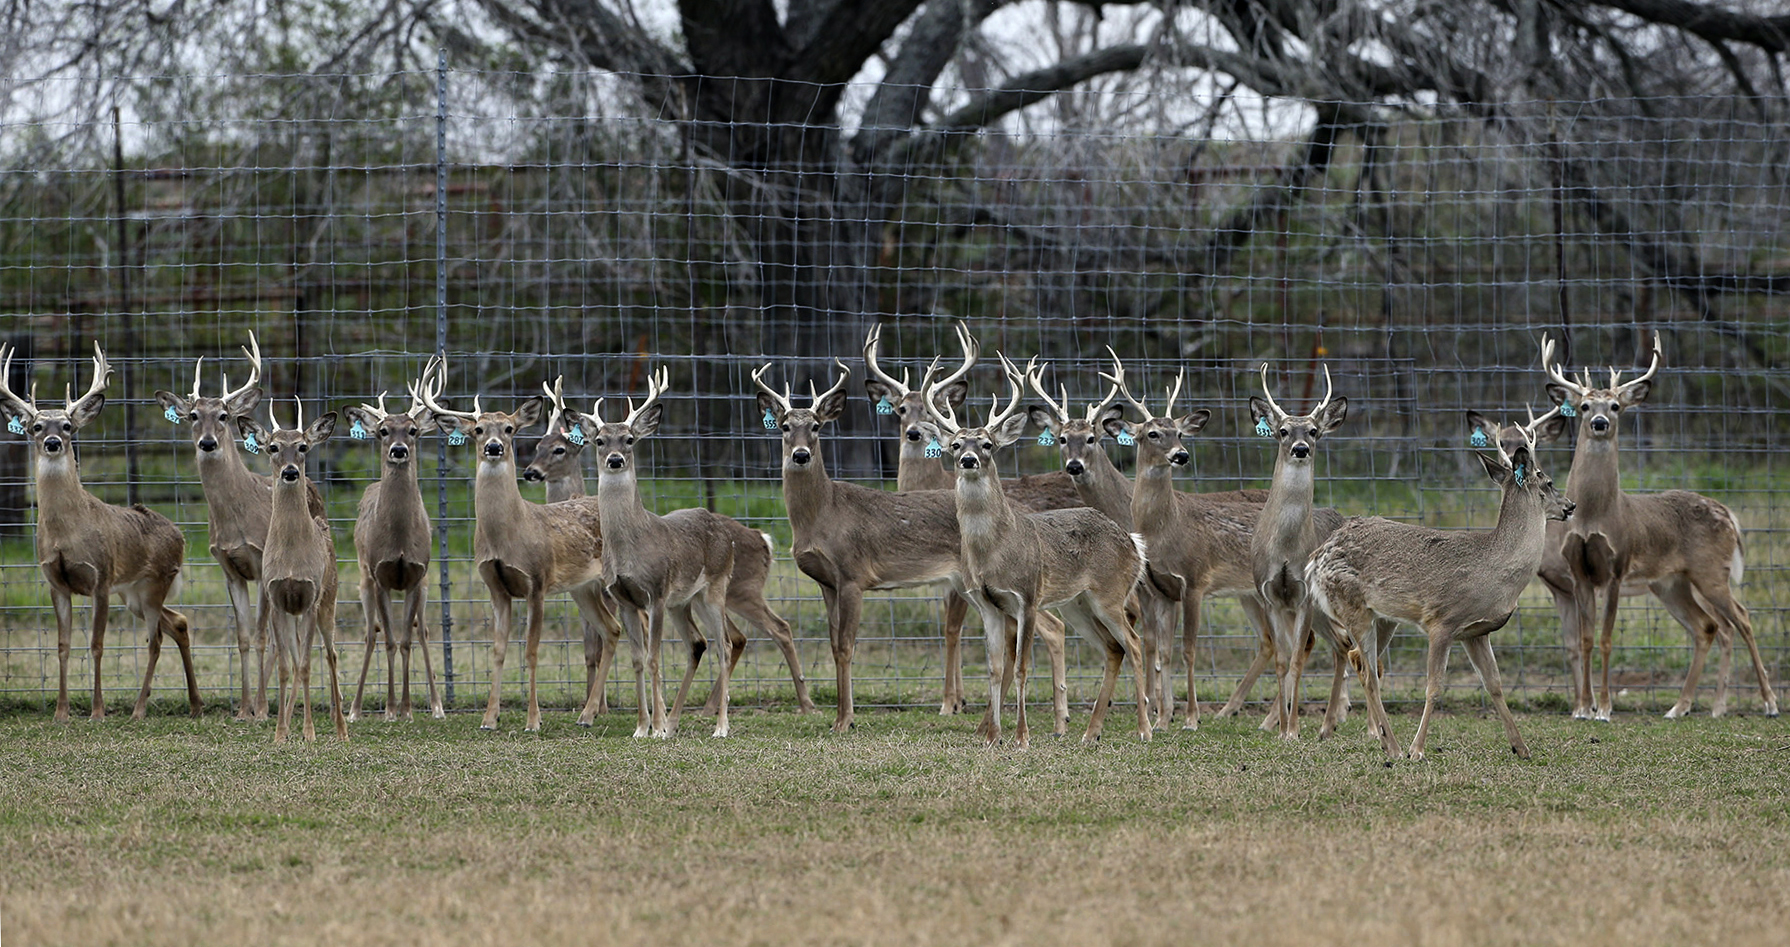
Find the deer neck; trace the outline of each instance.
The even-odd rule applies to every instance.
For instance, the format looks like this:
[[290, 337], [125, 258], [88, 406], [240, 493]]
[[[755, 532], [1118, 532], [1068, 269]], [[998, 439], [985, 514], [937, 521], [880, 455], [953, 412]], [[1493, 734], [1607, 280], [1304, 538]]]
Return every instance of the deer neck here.
[[62, 535], [91, 525], [91, 509], [100, 502], [86, 491], [80, 479], [78, 465], [73, 456], [72, 446], [60, 456], [48, 462], [34, 450], [35, 477], [40, 535]]
[[1313, 519], [1315, 484], [1315, 470], [1312, 464], [1293, 465], [1280, 458], [1276, 465], [1269, 495], [1258, 522], [1257, 533], [1265, 530], [1269, 548], [1283, 552], [1290, 560], [1301, 561], [1316, 544], [1316, 531]]
[[260, 478], [247, 467], [241, 452], [233, 441], [226, 444], [221, 442], [217, 449], [209, 452], [195, 448], [196, 462], [203, 490], [208, 499], [245, 490]]
[[1175, 514], [1176, 491], [1173, 484], [1172, 467], [1166, 463], [1148, 465], [1140, 470], [1133, 494], [1130, 512], [1133, 523], [1144, 524], [1145, 531], [1153, 532], [1159, 530], [1172, 521]]
[[587, 496], [581, 468], [570, 475], [546, 481], [545, 499], [549, 504]]
[[495, 462], [481, 458], [478, 465], [474, 487], [475, 533], [475, 553], [479, 559], [490, 559], [492, 551], [503, 548], [503, 538], [519, 527], [527, 513], [527, 503], [521, 495], [517, 482], [513, 454], [507, 450], [503, 458]]
[[636, 473], [631, 463], [625, 470], [612, 472], [606, 469], [599, 474], [598, 487], [598, 508], [605, 537], [610, 539], [612, 544], [625, 544], [629, 537], [637, 536], [656, 525], [657, 517], [647, 511], [640, 497]]
[[939, 458], [925, 456], [925, 445], [919, 442], [910, 441], [903, 437], [898, 457], [897, 480], [897, 490], [903, 492], [933, 489], [953, 489], [954, 477]]
[[973, 475], [958, 474], [955, 488], [960, 532], [966, 549], [989, 546], [998, 543], [1017, 526], [1018, 515], [1006, 499], [998, 471], [992, 462]]
[[1513, 484], [1506, 484], [1497, 523], [1490, 536], [1487, 554], [1484, 560], [1488, 568], [1495, 569], [1498, 563], [1508, 563], [1511, 580], [1525, 584], [1535, 571], [1545, 553], [1547, 518], [1543, 501]]
[[809, 537], [826, 528], [834, 493], [834, 485], [824, 466], [821, 453], [817, 448], [812, 451], [810, 463], [802, 466], [794, 465], [786, 459], [782, 470], [783, 490], [787, 515], [795, 537]]
[[1088, 460], [1084, 461], [1084, 472], [1080, 478], [1071, 478], [1078, 495], [1086, 505], [1102, 512], [1129, 532], [1134, 521], [1133, 506], [1136, 500], [1132, 482], [1115, 467], [1105, 452], [1101, 450], [1091, 453]]
[[396, 465], [387, 459], [383, 466], [379, 499], [380, 514], [388, 522], [401, 522], [421, 516], [426, 518], [426, 510], [420, 489], [418, 469], [414, 461]]
[[1593, 439], [1582, 432], [1574, 454], [1569, 480], [1569, 490], [1577, 506], [1571, 524], [1592, 524], [1619, 512], [1624, 496], [1621, 490], [1617, 443], [1614, 433], [1609, 439]]

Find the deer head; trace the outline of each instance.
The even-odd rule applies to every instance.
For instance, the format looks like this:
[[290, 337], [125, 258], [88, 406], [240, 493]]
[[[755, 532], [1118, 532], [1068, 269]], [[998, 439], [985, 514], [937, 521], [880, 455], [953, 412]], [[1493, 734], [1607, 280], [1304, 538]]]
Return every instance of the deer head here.
[[1538, 464], [1535, 454], [1538, 437], [1556, 437], [1564, 421], [1557, 406], [1538, 418], [1528, 409], [1529, 421], [1525, 424], [1498, 425], [1473, 410], [1466, 412], [1470, 440], [1489, 478], [1508, 491], [1518, 491], [1542, 506], [1548, 518], [1558, 520], [1569, 519], [1576, 505], [1556, 489], [1552, 478]]
[[1323, 367], [1327, 389], [1324, 398], [1309, 414], [1297, 416], [1289, 414], [1274, 401], [1268, 381], [1268, 365], [1264, 362], [1261, 368], [1263, 396], [1250, 398], [1251, 415], [1257, 420], [1257, 433], [1277, 438], [1282, 461], [1295, 465], [1309, 465], [1320, 438], [1335, 430], [1346, 419], [1348, 400], [1342, 397], [1332, 398], [1333, 391], [1327, 366]]
[[1621, 381], [1620, 372], [1614, 367], [1609, 368], [1609, 384], [1605, 387], [1596, 386], [1589, 369], [1584, 370], [1577, 382], [1571, 380], [1553, 360], [1554, 341], [1544, 336], [1541, 343], [1542, 365], [1551, 380], [1546, 389], [1551, 400], [1568, 416], [1582, 416], [1585, 429], [1594, 440], [1608, 440], [1616, 434], [1616, 422], [1622, 410], [1642, 403], [1650, 393], [1653, 379], [1663, 361], [1660, 334], [1655, 331], [1650, 366], [1643, 375], [1625, 383]]
[[[878, 325], [870, 331], [863, 349], [867, 370], [866, 391], [880, 413], [892, 413], [902, 425], [902, 435], [905, 443], [920, 444], [926, 441], [921, 432], [921, 424], [927, 420], [927, 412], [919, 391], [909, 389], [906, 383], [908, 375], [904, 367], [900, 381], [882, 371], [877, 364], [877, 354], [882, 326]], [[950, 410], [960, 409], [967, 398], [968, 386], [967, 376], [979, 358], [979, 344], [971, 334], [966, 323], [959, 319], [955, 329], [964, 354], [962, 363], [957, 370], [937, 384], [937, 395]]]
[[387, 412], [385, 405], [385, 392], [381, 393], [376, 403], [343, 408], [342, 414], [351, 422], [350, 434], [357, 439], [377, 438], [385, 464], [400, 467], [408, 463], [421, 436], [438, 430], [439, 423], [435, 414], [424, 401], [424, 390], [432, 389], [431, 396], [437, 395], [444, 378], [439, 376], [429, 377], [426, 372], [424, 378], [412, 380], [409, 384], [410, 404], [401, 412]]
[[1173, 385], [1165, 389], [1166, 399], [1161, 414], [1153, 414], [1145, 403], [1131, 394], [1126, 383], [1122, 362], [1109, 346], [1114, 366], [1113, 374], [1101, 374], [1114, 384], [1128, 402], [1145, 420], [1134, 423], [1115, 417], [1106, 421], [1107, 429], [1122, 441], [1128, 438], [1135, 441], [1138, 447], [1140, 467], [1151, 468], [1166, 465], [1181, 467], [1188, 464], [1192, 458], [1181, 440], [1200, 431], [1210, 419], [1210, 410], [1200, 409], [1179, 417], [1174, 417], [1174, 406], [1184, 383], [1184, 371], [1177, 372]]
[[1082, 418], [1072, 417], [1066, 386], [1060, 386], [1058, 399], [1052, 398], [1042, 383], [1043, 364], [1026, 372], [1027, 383], [1045, 403], [1044, 407], [1033, 406], [1027, 410], [1032, 424], [1047, 432], [1060, 448], [1064, 471], [1079, 482], [1090, 468], [1089, 461], [1092, 452], [1101, 450], [1100, 443], [1106, 431], [1106, 423], [1121, 416], [1123, 408], [1114, 403], [1119, 396], [1120, 386], [1113, 384], [1102, 401], [1089, 403]]
[[425, 385], [420, 392], [423, 404], [436, 415], [438, 423], [450, 429], [450, 440], [471, 438], [479, 445], [481, 463], [497, 465], [514, 462], [514, 435], [520, 430], [532, 426], [541, 420], [544, 400], [538, 395], [524, 400], [514, 413], [482, 410], [475, 394], [472, 412], [452, 411], [441, 406], [436, 399], [445, 387], [447, 369], [444, 352], [431, 358], [423, 373], [425, 379], [432, 379], [433, 383]]
[[35, 384], [27, 398], [12, 392], [7, 382], [16, 348], [0, 343], [0, 412], [7, 416], [11, 430], [29, 437], [41, 462], [58, 462], [72, 456], [73, 435], [97, 417], [105, 401], [104, 394], [111, 370], [99, 343], [94, 341], [94, 376], [87, 391], [77, 399], [65, 387], [65, 407], [40, 409], [35, 401]]
[[[783, 458], [786, 468], [805, 469], [818, 454], [819, 430], [825, 424], [837, 419], [844, 409], [850, 370], [842, 361], [834, 360], [840, 374], [835, 384], [824, 393], [817, 393], [815, 385], [810, 381], [810, 407], [794, 408], [788, 386], [781, 395], [764, 382], [763, 376], [772, 367], [768, 363], [750, 374], [759, 391], [756, 397], [759, 407], [781, 432]], [[874, 330], [869, 348], [874, 348]]]
[[243, 386], [231, 390], [227, 375], [223, 379], [223, 390], [218, 397], [207, 397], [201, 394], [203, 357], [196, 361], [192, 391], [184, 396], [160, 389], [154, 393], [157, 401], [164, 408], [165, 416], [173, 423], [189, 422], [194, 444], [202, 460], [215, 455], [221, 445], [234, 442], [237, 432], [234, 419], [251, 415], [263, 396], [263, 391], [258, 386], [262, 368], [261, 356], [255, 335], [251, 330], [248, 345], [242, 348], [250, 363], [250, 376]]
[[1020, 410], [1024, 391], [1024, 373], [1001, 355], [1000, 359], [1007, 376], [1010, 392], [1008, 403], [1002, 408], [999, 395], [991, 395], [991, 409], [987, 421], [979, 427], [965, 428], [957, 421], [954, 410], [937, 399], [939, 384], [932, 381], [940, 362], [936, 358], [921, 381], [922, 403], [926, 405], [930, 420], [923, 424], [923, 433], [944, 443], [960, 478], [976, 480], [993, 468], [994, 451], [1015, 443], [1023, 433], [1028, 420], [1026, 413]]
[[288, 484], [295, 484], [305, 479], [305, 463], [310, 450], [327, 439], [333, 431], [337, 421], [336, 411], [328, 412], [314, 421], [307, 427], [303, 421], [302, 403], [296, 399], [296, 427], [288, 429], [281, 428], [270, 411], [270, 419], [275, 427], [270, 431], [264, 428], [253, 417], [241, 417], [237, 419], [238, 430], [246, 437], [252, 436], [263, 445], [273, 465], [277, 481]]
[[663, 407], [659, 400], [669, 386], [669, 368], [662, 367], [648, 375], [648, 396], [637, 408], [631, 398], [627, 399], [628, 413], [621, 421], [607, 423], [601, 418], [602, 399], [595, 403], [591, 416], [593, 431], [588, 440], [601, 458], [600, 474], [605, 477], [618, 474], [633, 475], [636, 442], [656, 432], [662, 419]]

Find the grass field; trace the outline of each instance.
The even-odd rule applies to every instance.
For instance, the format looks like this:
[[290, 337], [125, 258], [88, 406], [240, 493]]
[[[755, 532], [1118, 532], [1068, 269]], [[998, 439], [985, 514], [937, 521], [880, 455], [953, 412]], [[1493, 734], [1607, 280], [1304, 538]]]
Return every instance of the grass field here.
[[[778, 706], [739, 713], [732, 741], [711, 741], [697, 718], [669, 743], [629, 740], [632, 715], [608, 715], [590, 732], [551, 712], [539, 734], [524, 734], [512, 708], [500, 733], [477, 732], [477, 716], [352, 726], [350, 744], [270, 746], [268, 726], [232, 724], [220, 714], [53, 726], [35, 707], [0, 716], [0, 928], [7, 944], [607, 943], [842, 944], [1334, 943], [1356, 938], [1413, 944], [1577, 944], [1780, 943], [1790, 898], [1790, 724], [1754, 716], [1669, 722], [1630, 714], [1600, 726], [1532, 712], [1519, 720], [1535, 758], [1511, 757], [1495, 720], [1469, 710], [1439, 720], [1426, 761], [1387, 766], [1355, 715], [1335, 741], [1287, 744], [1255, 730], [1256, 718], [1215, 721], [1141, 745], [1113, 728], [1097, 747], [1042, 739], [1028, 752], [978, 746], [972, 717], [943, 718], [919, 712], [861, 714], [854, 734], [830, 737], [827, 713], [802, 717]], [[1393, 725], [1407, 743], [1416, 720], [1395, 714]]]

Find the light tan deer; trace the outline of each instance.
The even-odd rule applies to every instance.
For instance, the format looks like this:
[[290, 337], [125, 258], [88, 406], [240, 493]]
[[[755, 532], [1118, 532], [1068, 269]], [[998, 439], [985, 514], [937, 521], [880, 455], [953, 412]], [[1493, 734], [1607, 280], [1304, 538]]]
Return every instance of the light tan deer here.
[[[272, 505], [273, 477], [251, 472], [238, 449], [236, 419], [251, 416], [264, 395], [258, 384], [263, 367], [257, 341], [252, 331], [244, 351], [250, 362], [249, 380], [241, 387], [231, 389], [226, 376], [222, 393], [214, 398], [201, 394], [202, 357], [195, 364], [193, 389], [185, 397], [160, 389], [154, 395], [174, 423], [188, 422], [195, 449], [195, 460], [207, 506], [209, 550], [223, 572], [239, 651], [240, 693], [234, 719], [266, 720], [268, 715], [268, 613], [265, 601], [260, 598], [262, 560]], [[307, 479], [307, 497], [313, 516], [326, 516], [322, 496]], [[255, 650], [254, 675], [250, 676], [250, 648]], [[251, 609], [250, 590], [254, 588], [257, 604]]]
[[1272, 655], [1278, 688], [1275, 712], [1280, 735], [1285, 739], [1299, 738], [1299, 683], [1313, 634], [1329, 642], [1336, 657], [1331, 693], [1320, 735], [1330, 735], [1345, 714], [1343, 681], [1347, 643], [1333, 631], [1326, 615], [1313, 607], [1304, 571], [1310, 554], [1343, 521], [1339, 513], [1314, 507], [1315, 475], [1313, 463], [1317, 441], [1339, 427], [1347, 415], [1347, 398], [1334, 397], [1327, 366], [1325, 398], [1307, 415], [1293, 416], [1275, 404], [1268, 382], [1268, 365], [1261, 367], [1263, 397], [1250, 397], [1251, 416], [1277, 441], [1278, 449], [1270, 492], [1251, 538], [1252, 579], [1267, 609], [1272, 637]]
[[164, 634], [180, 648], [192, 717], [203, 710], [192, 659], [188, 620], [164, 604], [177, 587], [185, 549], [184, 535], [165, 517], [138, 504], [128, 509], [107, 504], [87, 491], [81, 482], [73, 439], [78, 430], [95, 421], [103, 407], [110, 369], [98, 342], [94, 342], [94, 379], [81, 398], [65, 397], [65, 407], [38, 409], [34, 384], [30, 396], [21, 398], [7, 385], [15, 349], [0, 343], [0, 409], [31, 442], [38, 514], [35, 542], [39, 567], [49, 585], [58, 627], [59, 692], [53, 719], [60, 724], [69, 721], [68, 666], [72, 635], [74, 594], [93, 598], [93, 625], [89, 640], [94, 679], [90, 719], [104, 719], [102, 662], [112, 594], [119, 594], [129, 610], [148, 626], [148, 661], [132, 717], [144, 717]]
[[966, 595], [983, 617], [989, 665], [989, 710], [981, 730], [988, 743], [998, 742], [1002, 735], [1001, 712], [1008, 684], [1017, 679], [1019, 697], [1015, 741], [1022, 748], [1029, 742], [1025, 695], [1029, 651], [1041, 608], [1055, 608], [1084, 639], [1101, 644], [1106, 652], [1105, 674], [1084, 741], [1098, 740], [1123, 661], [1129, 657], [1135, 673], [1139, 740], [1149, 741], [1152, 735], [1142, 640], [1126, 620], [1126, 605], [1144, 572], [1143, 538], [1128, 533], [1096, 509], [1082, 508], [1031, 512], [1018, 508], [1005, 497], [994, 459], [996, 451], [1019, 440], [1029, 419], [1020, 410], [1026, 375], [1002, 357], [1012, 396], [1004, 409], [997, 398], [985, 425], [963, 428], [948, 405], [936, 404], [930, 368], [920, 387], [928, 413], [927, 436], [943, 440], [957, 467], [956, 508], [962, 547], [962, 581]]
[[[425, 405], [436, 415], [438, 424], [452, 427], [478, 445], [479, 459], [474, 486], [474, 562], [491, 598], [493, 614], [492, 684], [480, 729], [495, 730], [499, 722], [503, 668], [514, 619], [512, 604], [517, 597], [527, 602], [528, 622], [525, 655], [528, 697], [525, 730], [537, 731], [540, 726], [537, 680], [539, 643], [545, 623], [545, 597], [568, 591], [585, 619], [608, 627], [617, 621], [603, 603], [602, 536], [596, 497], [586, 497], [545, 506], [524, 501], [518, 485], [514, 446], [516, 432], [540, 422], [544, 400], [538, 396], [524, 400], [514, 413], [482, 410], [475, 395], [473, 412], [451, 411], [438, 403], [447, 372], [445, 354], [439, 354], [425, 368], [424, 378], [438, 373], [443, 384], [425, 385], [421, 392]], [[645, 705], [642, 693], [637, 733], [646, 730]]]
[[[780, 394], [763, 381], [769, 363], [752, 373], [758, 405], [781, 431], [783, 493], [793, 535], [792, 554], [799, 569], [819, 584], [825, 604], [839, 696], [834, 731], [844, 733], [853, 726], [854, 708], [851, 669], [865, 591], [935, 586], [950, 583], [961, 591], [958, 572], [961, 551], [954, 491], [926, 490], [893, 493], [829, 478], [820, 451], [820, 429], [844, 412], [849, 370], [839, 362], [840, 378], [825, 394], [815, 394], [811, 383], [811, 406], [799, 409], [792, 404], [788, 387]], [[1062, 625], [1048, 615], [1040, 627], [1056, 673], [1063, 657]], [[1054, 732], [1067, 732], [1067, 679], [1056, 676], [1053, 680]]]
[[[905, 367], [899, 380], [878, 368], [877, 360], [882, 326], [877, 324], [868, 334], [863, 350], [867, 371], [865, 390], [879, 413], [892, 414], [902, 426], [897, 471], [897, 490], [905, 492], [920, 490], [955, 490], [955, 474], [943, 463], [942, 448], [924, 438], [920, 425], [928, 419], [918, 391], [908, 388]], [[940, 707], [941, 715], [960, 713], [964, 708], [964, 692], [961, 671], [961, 633], [969, 602], [954, 592], [945, 593], [945, 619], [943, 628], [945, 685]], [[1003, 486], [1010, 499], [1022, 507], [1033, 510], [1065, 508], [1087, 505], [1071, 480], [1062, 471], [1007, 480]], [[980, 346], [961, 319], [954, 327], [964, 356], [959, 367], [938, 383], [938, 398], [953, 410], [961, 408], [969, 394], [967, 376], [979, 360]]]
[[[1643, 375], [1625, 383], [1612, 366], [1608, 386], [1597, 387], [1588, 370], [1574, 383], [1553, 360], [1553, 340], [1542, 340], [1542, 365], [1551, 380], [1546, 392], [1557, 406], [1570, 403], [1582, 421], [1570, 477], [1570, 488], [1581, 507], [1565, 531], [1560, 552], [1572, 581], [1579, 655], [1575, 684], [1574, 717], [1608, 720], [1613, 709], [1609, 684], [1614, 625], [1624, 584], [1648, 584], [1691, 633], [1694, 652], [1681, 695], [1665, 716], [1674, 718], [1689, 713], [1708, 648], [1719, 638], [1723, 644], [1717, 694], [1711, 713], [1725, 713], [1733, 636], [1736, 631], [1749, 649], [1766, 715], [1778, 715], [1777, 701], [1755, 639], [1749, 613], [1731, 591], [1745, 570], [1741, 530], [1733, 513], [1720, 503], [1690, 491], [1674, 490], [1648, 495], [1629, 495], [1621, 489], [1618, 461], [1618, 422], [1621, 412], [1645, 401], [1661, 362], [1661, 342], [1656, 331], [1650, 367]], [[1603, 675], [1594, 702], [1591, 684], [1592, 634], [1600, 591], [1604, 596], [1600, 645]]]
[[[376, 403], [342, 409], [356, 439], [373, 439], [380, 451], [382, 478], [367, 487], [360, 502], [353, 536], [360, 573], [359, 592], [367, 628], [362, 668], [347, 718], [351, 723], [359, 719], [367, 676], [379, 636], [383, 635], [387, 660], [385, 720], [411, 719], [410, 664], [413, 646], [421, 647], [432, 718], [446, 717], [432, 669], [425, 604], [432, 529], [420, 489], [414, 456], [421, 438], [440, 427], [418, 391], [427, 380], [416, 380], [410, 384], [410, 405], [400, 412], [387, 412], [383, 392]], [[396, 592], [404, 596], [403, 620], [394, 627], [389, 597]], [[395, 693], [395, 652], [402, 652], [401, 697]]]
[[299, 402], [295, 428], [266, 430], [250, 417], [237, 418], [238, 431], [264, 445], [276, 472], [271, 515], [262, 565], [262, 597], [269, 608], [275, 655], [279, 665], [280, 699], [274, 742], [281, 745], [288, 739], [295, 701], [303, 700], [302, 732], [307, 743], [315, 740], [310, 698], [311, 651], [320, 632], [328, 668], [330, 711], [338, 742], [348, 740], [339, 684], [338, 661], [334, 638], [338, 577], [332, 531], [326, 518], [312, 515], [305, 466], [308, 453], [332, 434], [337, 415], [329, 411], [306, 427]]
[[[1503, 489], [1497, 526], [1490, 530], [1440, 530], [1374, 517], [1352, 518], [1332, 533], [1310, 557], [1303, 576], [1317, 607], [1357, 649], [1349, 654], [1366, 689], [1369, 712], [1389, 759], [1403, 755], [1384, 710], [1379, 684], [1378, 658], [1399, 620], [1417, 624], [1429, 640], [1424, 709], [1410, 751], [1411, 759], [1422, 759], [1435, 700], [1444, 685], [1448, 652], [1460, 641], [1503, 723], [1513, 752], [1525, 760], [1530, 755], [1504, 699], [1500, 677], [1488, 636], [1508, 621], [1541, 560], [1547, 520], [1571, 517], [1574, 503], [1561, 495], [1534, 458], [1534, 436], [1527, 435], [1513, 453], [1497, 446], [1497, 455], [1478, 454], [1489, 477]], [[1481, 433], [1489, 444], [1498, 445], [1499, 428], [1475, 412], [1467, 412], [1470, 429]], [[1530, 417], [1529, 431], [1546, 421]]]

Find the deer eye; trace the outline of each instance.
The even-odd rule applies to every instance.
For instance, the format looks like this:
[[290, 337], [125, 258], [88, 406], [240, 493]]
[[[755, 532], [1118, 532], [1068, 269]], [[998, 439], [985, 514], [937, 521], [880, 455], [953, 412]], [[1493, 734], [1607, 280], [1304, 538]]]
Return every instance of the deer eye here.
[[378, 432], [378, 437], [385, 438], [390, 436], [390, 430], [387, 428], [381, 427]]
[[897, 415], [898, 414], [905, 416], [908, 410], [907, 405], [901, 405], [896, 408]]
[[783, 423], [781, 426], [781, 430], [786, 433], [791, 430], [789, 424]]
[[297, 445], [297, 449], [298, 453], [303, 454], [308, 453], [308, 445], [301, 443]]
[[475, 436], [482, 436], [484, 433], [484, 429], [482, 425], [474, 426], [473, 432]]
[[1580, 413], [1589, 413], [1591, 410], [1591, 406], [1588, 401], [1580, 404]]
[[1288, 429], [1283, 427], [1279, 431], [1279, 437], [1283, 438], [1287, 437], [1289, 432]]
[[1086, 443], [1090, 445], [1096, 444], [1098, 441], [1098, 436], [1094, 435], [1089, 435], [1087, 438]]
[[598, 437], [593, 439], [593, 445], [599, 447], [604, 446], [606, 442], [604, 438]]
[[995, 449], [995, 445], [990, 441], [983, 441], [981, 447], [983, 451], [991, 451]]
[[1614, 413], [1619, 413], [1622, 409], [1623, 406], [1619, 403], [1611, 403], [1611, 411]]
[[507, 435], [514, 433], [514, 426], [507, 424], [504, 427], [504, 433]]
[[552, 453], [556, 456], [564, 455], [566, 452], [566, 448], [562, 446], [557, 446], [553, 449]]
[[40, 422], [38, 423], [34, 423], [32, 427], [33, 432], [41, 432], [44, 428], [43, 424]]
[[631, 446], [635, 443], [635, 438], [631, 435], [624, 438], [624, 446]]
[[1152, 439], [1160, 439], [1160, 433], [1156, 431], [1151, 431], [1146, 435]]

